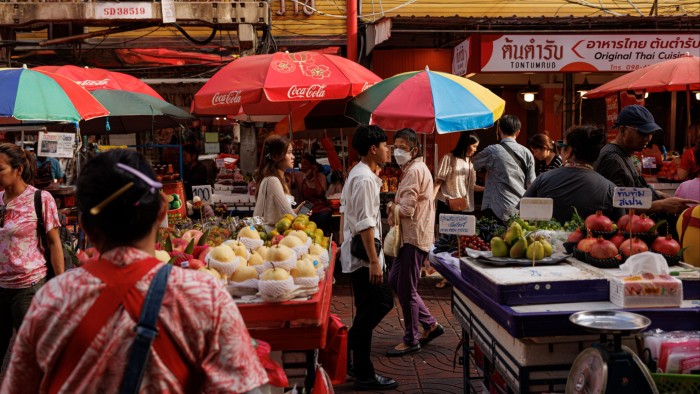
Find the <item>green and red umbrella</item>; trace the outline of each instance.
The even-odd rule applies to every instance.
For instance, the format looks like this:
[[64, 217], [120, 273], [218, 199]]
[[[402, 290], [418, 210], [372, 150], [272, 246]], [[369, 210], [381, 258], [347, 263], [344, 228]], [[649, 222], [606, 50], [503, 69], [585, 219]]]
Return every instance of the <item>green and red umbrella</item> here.
[[426, 70], [402, 73], [377, 83], [355, 97], [348, 103], [345, 114], [360, 123], [377, 125], [388, 130], [396, 130], [410, 127], [419, 133], [445, 133], [486, 128], [492, 126], [503, 114], [506, 102], [486, 88], [468, 79], [450, 74], [430, 71], [426, 66]]
[[22, 121], [58, 121], [75, 122], [108, 115], [109, 111], [102, 106], [88, 91], [68, 78], [48, 72], [37, 71], [24, 68], [2, 68], [0, 74], [0, 117], [11, 118]]
[[68, 65], [64, 66], [45, 66], [33, 68], [35, 70], [52, 72], [69, 78], [89, 91], [110, 113], [109, 118], [80, 122], [81, 131], [85, 134], [97, 134], [108, 133], [116, 134], [131, 133], [171, 127], [177, 127], [190, 121], [194, 118], [187, 112], [167, 102], [152, 88], [147, 84], [139, 79], [130, 75], [98, 68], [87, 68]]

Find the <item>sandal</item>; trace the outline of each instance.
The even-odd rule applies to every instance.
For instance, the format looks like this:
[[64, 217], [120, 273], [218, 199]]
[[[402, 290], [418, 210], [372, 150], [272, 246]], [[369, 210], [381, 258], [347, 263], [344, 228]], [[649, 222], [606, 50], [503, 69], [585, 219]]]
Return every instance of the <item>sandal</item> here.
[[442, 289], [449, 285], [450, 284], [446, 281], [439, 281], [435, 286], [435, 288], [440, 289]]

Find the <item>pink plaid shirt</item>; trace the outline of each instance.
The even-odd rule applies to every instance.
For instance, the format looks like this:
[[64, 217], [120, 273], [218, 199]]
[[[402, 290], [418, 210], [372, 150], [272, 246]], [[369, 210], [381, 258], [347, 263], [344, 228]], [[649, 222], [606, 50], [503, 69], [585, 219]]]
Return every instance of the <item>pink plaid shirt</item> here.
[[[187, 364], [199, 366], [204, 376], [202, 392], [213, 393], [239, 393], [249, 391], [266, 383], [268, 379], [252, 345], [248, 331], [235, 304], [220, 282], [207, 274], [175, 267], [171, 272], [159, 317], [160, 321], [172, 336]], [[46, 283], [37, 294], [23, 322], [12, 351], [12, 357], [0, 393], [47, 392], [49, 385], [47, 375], [54, 368], [63, 348], [104, 287], [100, 280], [80, 268], [68, 272]], [[95, 338], [61, 389], [62, 393], [114, 393], [119, 391], [131, 343], [135, 335], [134, 329], [135, 323], [126, 310], [120, 309]], [[156, 353], [152, 351], [141, 387], [141, 392], [182, 393], [184, 389]], [[107, 252], [101, 257], [117, 265], [125, 265], [151, 257], [146, 253], [135, 248], [122, 247]], [[135, 285], [144, 295], [160, 264]]]

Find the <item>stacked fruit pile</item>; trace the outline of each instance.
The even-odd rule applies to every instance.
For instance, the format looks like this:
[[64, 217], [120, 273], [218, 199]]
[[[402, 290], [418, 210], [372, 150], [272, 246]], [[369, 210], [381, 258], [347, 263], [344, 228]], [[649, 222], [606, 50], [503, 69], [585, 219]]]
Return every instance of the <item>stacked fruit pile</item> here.
[[657, 179], [660, 181], [664, 181], [679, 182], [680, 180], [677, 173], [677, 166], [675, 162], [671, 161], [664, 161], [661, 165], [658, 173], [657, 174]]
[[323, 230], [318, 228], [315, 222], [309, 220], [309, 216], [302, 214], [298, 215], [296, 218], [289, 214], [285, 214], [276, 225], [274, 230], [271, 231], [268, 235], [268, 241], [272, 244], [278, 243], [281, 238], [288, 235], [291, 231], [296, 230], [306, 233], [308, 237], [310, 237], [314, 243], [319, 244], [327, 249], [330, 243], [330, 238], [324, 236]]
[[599, 211], [585, 219], [585, 230], [578, 229], [570, 234], [567, 240], [568, 246], [573, 248], [574, 256], [593, 265], [603, 268], [613, 268], [618, 266], [627, 258], [633, 255], [651, 250], [664, 256], [670, 265], [675, 264], [680, 260], [681, 245], [669, 235], [661, 236], [656, 231], [665, 221], [655, 222], [644, 214], [638, 215], [632, 213], [624, 215], [615, 224]]
[[522, 227], [517, 221], [514, 221], [507, 230], [503, 238], [494, 236], [491, 240], [491, 248], [494, 257], [508, 257], [516, 259], [526, 258], [530, 260], [541, 260], [552, 255], [553, 248], [549, 242], [542, 236], [534, 238], [530, 235], [526, 236]]

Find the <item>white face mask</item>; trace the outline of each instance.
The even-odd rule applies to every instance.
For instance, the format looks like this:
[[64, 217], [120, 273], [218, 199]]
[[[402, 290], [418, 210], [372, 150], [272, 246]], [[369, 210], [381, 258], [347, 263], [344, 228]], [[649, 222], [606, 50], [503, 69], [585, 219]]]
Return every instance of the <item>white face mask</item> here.
[[411, 154], [408, 152], [401, 149], [395, 149], [394, 152], [394, 156], [396, 160], [399, 165], [403, 165], [409, 161], [411, 160]]

